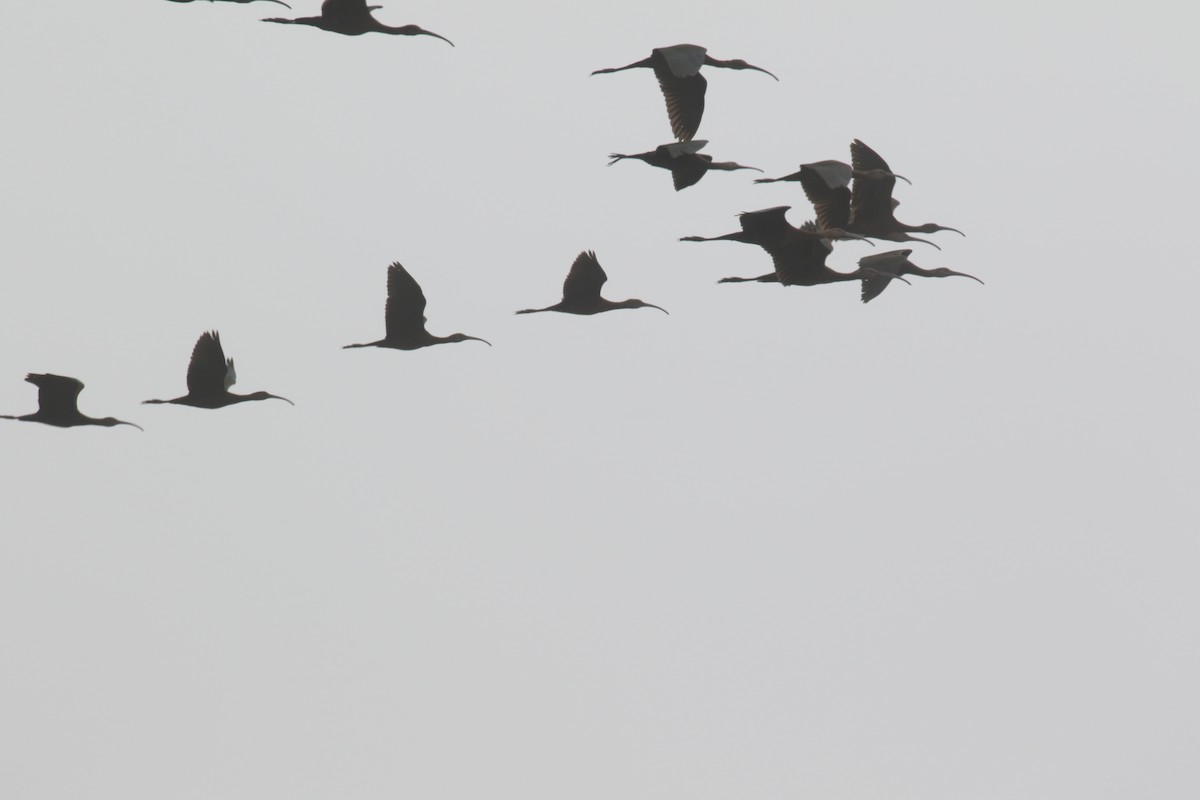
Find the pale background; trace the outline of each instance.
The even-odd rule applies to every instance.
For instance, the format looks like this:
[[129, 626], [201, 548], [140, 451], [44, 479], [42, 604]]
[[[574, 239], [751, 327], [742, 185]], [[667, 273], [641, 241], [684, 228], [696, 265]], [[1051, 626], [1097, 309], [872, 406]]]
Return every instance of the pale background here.
[[[0, 606], [0, 796], [22, 800], [443, 799], [447, 800], [1161, 798], [1200, 797], [1197, 341], [1195, 256], [1200, 8], [1191, 3], [959, 3], [386, 2], [380, 21], [419, 24], [451, 39], [340, 35], [258, 22], [261, 17], [316, 14], [317, 0], [280, 6], [115, 0], [11, 3], [0, 30], [3, 148], [0, 158], [0, 412], [21, 415], [37, 408], [27, 371], [79, 376], [83, 412], [132, 420], [147, 429], [58, 429], [3, 420]], [[859, 136], [915, 183], [898, 187], [901, 219], [960, 227], [913, 249], [916, 263], [968, 271], [984, 279], [915, 280], [861, 306], [856, 287], [716, 286], [718, 277], [768, 272], [766, 255], [742, 244], [679, 244], [678, 236], [735, 231], [737, 212], [790, 203], [796, 225], [812, 214], [797, 184], [752, 185], [753, 173], [715, 173], [677, 195], [667, 173], [632, 161], [605, 167], [609, 152], [640, 152], [670, 140], [662, 98], [649, 70], [588, 77], [681, 41], [706, 45], [715, 58], [742, 58], [778, 74], [708, 70], [707, 153], [785, 175], [806, 160], [843, 158]], [[382, 337], [386, 266], [405, 263], [429, 296], [429, 329], [490, 339], [411, 352], [338, 349]], [[210, 411], [137, 403], [181, 394], [192, 343], [218, 328], [246, 393], [262, 389], [291, 398]], [[608, 297], [638, 297], [668, 308], [582, 317], [511, 314], [557, 301], [565, 271], [581, 249], [595, 249], [609, 274]], [[844, 271], [874, 249], [851, 242], [829, 260]]]

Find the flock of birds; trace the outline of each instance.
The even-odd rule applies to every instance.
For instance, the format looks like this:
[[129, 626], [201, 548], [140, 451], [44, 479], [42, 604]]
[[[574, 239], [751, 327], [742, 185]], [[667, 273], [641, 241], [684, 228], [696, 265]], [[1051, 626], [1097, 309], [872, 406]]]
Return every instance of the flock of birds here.
[[[933, 223], [911, 226], [895, 219], [893, 191], [897, 179], [912, 183], [894, 172], [875, 151], [857, 139], [851, 145], [851, 163], [832, 160], [803, 164], [797, 172], [777, 178], [759, 178], [755, 182], [798, 181], [815, 210], [815, 219], [796, 227], [786, 220], [787, 205], [739, 214], [740, 231], [713, 237], [685, 236], [682, 241], [733, 241], [760, 246], [772, 259], [774, 271], [755, 277], [727, 277], [721, 283], [752, 282], [807, 286], [861, 280], [861, 300], [865, 303], [881, 294], [893, 279], [908, 282], [903, 276], [979, 278], [944, 268], [924, 269], [909, 261], [910, 248], [862, 257], [853, 272], [838, 272], [825, 264], [836, 240], [852, 239], [935, 244], [911, 234], [959, 230]], [[701, 151], [709, 142], [695, 139], [704, 111], [707, 85], [701, 67], [759, 71], [779, 80], [766, 70], [738, 59], [724, 61], [712, 58], [702, 46], [684, 44], [654, 49], [649, 57], [621, 67], [594, 70], [593, 75], [643, 68], [653, 70], [665, 100], [670, 126], [676, 141], [639, 154], [611, 154], [609, 165], [631, 158], [671, 172], [676, 192], [695, 184], [709, 171], [760, 170], [733, 162], [716, 162]], [[345, 345], [349, 348], [376, 347], [411, 350], [444, 343], [487, 340], [461, 333], [441, 337], [429, 333], [425, 326], [426, 299], [420, 285], [400, 263], [393, 263], [388, 270], [384, 338], [373, 342]], [[194, 346], [186, 374], [187, 394], [168, 400], [145, 400], [149, 404], [173, 404], [215, 409], [242, 402], [286, 398], [263, 391], [242, 395], [228, 391], [237, 379], [233, 360], [226, 357], [217, 331], [203, 333]], [[593, 252], [587, 250], [576, 257], [563, 284], [562, 300], [548, 307], [518, 310], [517, 315], [550, 311], [586, 315], [627, 308], [664, 308], [638, 299], [611, 301], [600, 295], [607, 276]], [[20, 416], [0, 415], [1, 418], [44, 423], [58, 427], [138, 425], [111, 417], [93, 418], [78, 411], [78, 396], [85, 385], [76, 378], [33, 372], [25, 380], [38, 388], [38, 411]], [[414, 25], [390, 26], [376, 20], [366, 0], [324, 0], [319, 16], [264, 19], [273, 23], [310, 26], [348, 36], [376, 33], [407, 36], [426, 35], [454, 44], [445, 37]], [[256, 0], [220, 0], [245, 4]], [[260, 0], [287, 6], [284, 0]]]

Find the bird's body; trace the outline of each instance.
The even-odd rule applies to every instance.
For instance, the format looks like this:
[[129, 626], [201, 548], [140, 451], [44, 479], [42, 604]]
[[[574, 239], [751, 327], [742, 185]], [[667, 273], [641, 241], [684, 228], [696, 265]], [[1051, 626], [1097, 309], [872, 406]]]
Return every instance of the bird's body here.
[[869, 302], [884, 291], [894, 276], [913, 275], [924, 277], [943, 277], [956, 276], [967, 277], [984, 284], [978, 277], [944, 268], [924, 269], [907, 260], [913, 250], [904, 249], [870, 255], [859, 260], [859, 266], [873, 268], [879, 271], [878, 275], [863, 278], [861, 297], [863, 303]]
[[590, 315], [618, 309], [650, 307], [668, 313], [665, 309], [638, 299], [630, 299], [622, 301], [612, 301], [600, 296], [600, 291], [607, 278], [593, 251], [580, 252], [575, 260], [563, 285], [563, 298], [560, 302], [546, 308], [518, 310], [516, 314], [524, 314], [551, 311], [583, 315]]
[[[818, 226], [837, 227], [863, 236], [895, 242], [916, 241], [938, 247], [935, 243], [915, 237], [910, 233], [929, 233], [942, 230], [950, 230], [962, 235], [962, 231], [933, 223], [913, 226], [895, 220], [894, 209], [898, 203], [891, 197], [897, 176], [877, 153], [857, 139], [851, 144], [852, 164], [848, 172], [840, 162], [830, 161], [803, 166], [796, 176], [816, 210]], [[822, 166], [840, 163], [842, 168]]]
[[323, 0], [320, 16], [289, 19], [285, 18], [269, 18], [262, 21], [286, 24], [295, 24], [312, 26], [324, 30], [350, 36], [356, 36], [374, 32], [392, 35], [402, 35], [406, 36], [423, 35], [433, 36], [453, 45], [447, 38], [414, 25], [392, 26], [381, 23], [373, 17], [372, 12], [382, 6], [368, 6], [365, 0]]
[[385, 338], [374, 342], [346, 345], [343, 349], [370, 347], [378, 347], [405, 350], [414, 350], [433, 345], [471, 340], [484, 342], [490, 346], [490, 342], [479, 338], [458, 333], [443, 337], [433, 336], [425, 328], [426, 319], [425, 315], [426, 299], [420, 286], [400, 263], [394, 262], [388, 269], [388, 296], [385, 307]]
[[[248, 4], [256, 0], [220, 0], [222, 2], [229, 2], [241, 4]], [[264, 0], [278, 4], [290, 9], [292, 7], [282, 0]], [[194, 0], [170, 0], [171, 2], [182, 3], [188, 3], [196, 1]], [[216, 2], [217, 0], [209, 0], [209, 2]]]
[[705, 47], [689, 44], [652, 49], [650, 57], [622, 67], [594, 70], [592, 74], [604, 74], [639, 68], [649, 68], [654, 71], [665, 100], [673, 135], [680, 141], [689, 141], [696, 135], [704, 112], [707, 81], [700, 73], [701, 67], [706, 66], [743, 70], [748, 69], [763, 72], [778, 80], [772, 73], [739, 59], [723, 61], [708, 56]]
[[203, 332], [194, 346], [187, 372], [188, 393], [179, 397], [165, 400], [157, 399], [142, 401], [146, 404], [175, 404], [207, 409], [215, 409], [243, 402], [270, 399], [279, 399], [294, 405], [291, 400], [262, 391], [242, 395], [229, 392], [229, 388], [237, 381], [233, 359], [225, 357], [218, 332]]
[[82, 382], [74, 378], [51, 374], [39, 374], [29, 373], [24, 380], [38, 387], [39, 393], [38, 397], [39, 407], [38, 411], [21, 416], [0, 415], [0, 418], [37, 422], [58, 427], [70, 427], [90, 425], [108, 427], [119, 425], [129, 425], [142, 430], [138, 425], [113, 418], [91, 418], [78, 411], [78, 396], [84, 387]]
[[610, 154], [610, 166], [620, 160], [627, 159], [640, 160], [652, 166], [666, 169], [671, 172], [675, 190], [679, 191], [695, 184], [710, 170], [731, 171], [745, 169], [760, 171], [756, 168], [742, 165], [732, 162], [714, 162], [711, 156], [697, 152], [707, 144], [706, 139], [660, 145], [655, 150], [637, 154]]

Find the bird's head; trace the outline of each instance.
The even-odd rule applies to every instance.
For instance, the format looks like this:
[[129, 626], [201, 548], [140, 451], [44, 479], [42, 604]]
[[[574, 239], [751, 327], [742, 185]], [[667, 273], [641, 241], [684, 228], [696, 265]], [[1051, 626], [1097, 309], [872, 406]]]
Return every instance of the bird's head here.
[[247, 400], [254, 400], [252, 401], [271, 399], [280, 399], [292, 405], [296, 405], [292, 401], [284, 397], [271, 394], [264, 391], [258, 391], [245, 396]]
[[734, 59], [725, 61], [721, 64], [726, 68], [738, 70], [744, 70], [748, 69], [762, 72], [770, 76], [774, 79], [778, 81], [777, 76], [766, 70], [750, 64], [741, 59]]
[[100, 419], [96, 420], [96, 424], [107, 427], [113, 427], [119, 425], [128, 425], [136, 428], [144, 433], [144, 429], [140, 426], [134, 423], [120, 420], [110, 417]]
[[922, 225], [913, 227], [913, 231], [923, 233], [932, 233], [940, 231], [953, 231], [965, 237], [965, 234], [960, 230], [946, 226], [942, 226], [934, 223], [927, 223]]
[[489, 346], [492, 346], [490, 342], [484, 339], [467, 335], [463, 333], [454, 333], [446, 337], [447, 342], [477, 341], [483, 342]]
[[[400, 35], [426, 35], [441, 39], [449, 44], [453, 47], [455, 45], [449, 39], [433, 32], [422, 28], [416, 25], [405, 25], [397, 28], [393, 28], [392, 31]], [[376, 6], [375, 8], [380, 8], [380, 6]]]
[[935, 268], [928, 271], [928, 277], [941, 277], [958, 276], [971, 278], [982, 284], [985, 284], [982, 280], [970, 274], [959, 272], [945, 268]]
[[628, 308], [653, 308], [661, 311], [666, 314], [670, 314], [664, 309], [656, 305], [637, 299], [631, 299], [623, 302], [622, 306]]

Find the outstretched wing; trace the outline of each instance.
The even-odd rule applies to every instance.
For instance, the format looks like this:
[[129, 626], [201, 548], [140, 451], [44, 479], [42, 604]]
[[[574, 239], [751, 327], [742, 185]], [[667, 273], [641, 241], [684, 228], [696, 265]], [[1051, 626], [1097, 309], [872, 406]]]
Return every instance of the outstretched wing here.
[[809, 285], [819, 282], [820, 277], [826, 272], [825, 260], [832, 250], [832, 245], [826, 239], [813, 235], [817, 230], [816, 224], [810, 221], [800, 226], [799, 231], [793, 231], [775, 241], [765, 248], [771, 256], [780, 282], [786, 285], [802, 284]]
[[862, 278], [861, 285], [861, 302], [866, 303], [878, 296], [886, 289], [895, 275], [899, 275], [906, 264], [908, 256], [912, 253], [912, 249], [903, 249], [865, 256], [858, 261], [859, 267], [866, 267], [878, 271], [877, 274]]
[[233, 382], [232, 378], [233, 372], [232, 361], [225, 358], [218, 331], [210, 331], [202, 334], [194, 346], [187, 372], [188, 395], [222, 394]]
[[791, 206], [779, 206], [751, 212], [744, 212], [739, 215], [739, 221], [742, 229], [750, 238], [753, 243], [763, 246], [785, 236], [794, 230], [786, 218], [786, 213]]
[[61, 415], [66, 416], [78, 414], [77, 399], [84, 386], [82, 382], [74, 378], [52, 374], [39, 374], [29, 373], [24, 380], [38, 387], [38, 400], [40, 412], [47, 416]]
[[[856, 178], [853, 183], [850, 205], [850, 217], [856, 227], [874, 227], [878, 224], [889, 222], [893, 219], [893, 210], [892, 194], [895, 184], [895, 177], [865, 178]], [[866, 172], [874, 170], [891, 173], [890, 167], [876, 152], [856, 138], [851, 145], [852, 164], [854, 172]]]
[[425, 331], [425, 317], [426, 299], [420, 286], [399, 262], [395, 262], [388, 268], [388, 297], [385, 309], [385, 318], [386, 338], [401, 340]]
[[594, 251], [586, 251], [580, 253], [575, 260], [563, 284], [563, 303], [568, 305], [592, 303], [599, 297], [601, 289], [607, 278], [596, 257]]

